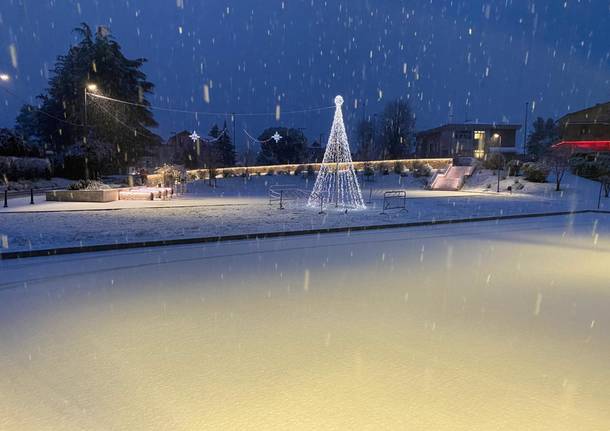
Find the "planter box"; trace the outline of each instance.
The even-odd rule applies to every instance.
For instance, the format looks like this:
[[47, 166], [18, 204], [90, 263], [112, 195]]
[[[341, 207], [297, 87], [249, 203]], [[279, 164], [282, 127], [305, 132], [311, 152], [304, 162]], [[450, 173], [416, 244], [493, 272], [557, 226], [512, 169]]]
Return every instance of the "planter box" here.
[[120, 191], [119, 196], [120, 200], [146, 200], [150, 201], [154, 200], [154, 195], [152, 192], [140, 191]]
[[46, 193], [46, 200], [49, 201], [76, 202], [110, 202], [119, 200], [119, 189], [110, 189], [108, 190], [98, 190], [94, 191], [82, 190], [63, 190], [51, 191]]

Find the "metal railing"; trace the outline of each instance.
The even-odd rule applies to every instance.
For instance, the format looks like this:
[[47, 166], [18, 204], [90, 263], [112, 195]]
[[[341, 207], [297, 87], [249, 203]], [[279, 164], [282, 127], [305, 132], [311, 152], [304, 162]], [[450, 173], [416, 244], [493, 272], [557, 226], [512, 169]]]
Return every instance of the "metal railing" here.
[[269, 205], [279, 204], [279, 209], [285, 209], [285, 204], [291, 202], [307, 200], [312, 192], [302, 189], [295, 185], [274, 185], [269, 188]]
[[392, 210], [397, 209], [401, 211], [407, 211], [406, 204], [407, 195], [406, 191], [402, 190], [396, 190], [394, 191], [387, 191], [384, 193], [383, 200], [382, 214], [386, 214], [386, 210]]

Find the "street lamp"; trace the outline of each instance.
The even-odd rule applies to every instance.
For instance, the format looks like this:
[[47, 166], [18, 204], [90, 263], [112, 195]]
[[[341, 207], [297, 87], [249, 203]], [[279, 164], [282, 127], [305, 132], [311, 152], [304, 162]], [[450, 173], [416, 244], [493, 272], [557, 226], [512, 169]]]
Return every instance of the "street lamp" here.
[[[92, 83], [86, 83], [84, 90], [84, 107], [83, 128], [84, 136], [83, 140], [85, 145], [88, 146], [88, 138], [89, 134], [87, 114], [87, 95], [89, 92], [93, 93], [97, 92], [98, 88], [96, 84]], [[89, 173], [88, 164], [86, 161], [85, 166], [85, 173], [86, 179], [89, 179]]]
[[10, 75], [9, 75], [5, 73], [0, 73], [0, 81], [6, 82], [11, 80]]
[[87, 94], [89, 93], [93, 93], [97, 92], [98, 88], [98, 86], [94, 83], [88, 83], [85, 85], [84, 94], [84, 128], [86, 133], [87, 131]]

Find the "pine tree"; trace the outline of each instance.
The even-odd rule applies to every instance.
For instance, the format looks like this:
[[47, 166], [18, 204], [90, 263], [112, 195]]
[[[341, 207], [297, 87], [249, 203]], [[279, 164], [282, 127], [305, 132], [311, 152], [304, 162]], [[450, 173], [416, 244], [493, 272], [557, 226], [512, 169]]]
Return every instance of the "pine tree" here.
[[229, 134], [226, 121], [225, 120], [222, 132], [218, 131], [216, 136], [210, 135], [216, 138], [219, 138], [216, 145], [221, 156], [222, 162], [222, 167], [231, 167], [235, 165], [235, 160], [236, 156], [235, 149], [230, 134]]
[[[304, 163], [307, 158], [307, 148], [308, 146], [307, 139], [302, 131], [297, 129], [282, 127], [272, 127], [264, 130], [258, 138], [261, 143], [261, 148], [257, 158], [257, 163], [263, 165], [288, 164], [295, 164]], [[277, 132], [282, 138], [277, 141], [272, 138]]]
[[[98, 31], [94, 34], [89, 26], [84, 23], [74, 30], [82, 39], [65, 54], [57, 57], [47, 92], [39, 97], [41, 108], [33, 118], [24, 115], [17, 123], [24, 130], [35, 130], [30, 133], [42, 142], [49, 143], [54, 150], [60, 153], [82, 154], [92, 176], [101, 171], [102, 167], [122, 167], [132, 164], [143, 154], [146, 144], [159, 144], [160, 138], [147, 129], [157, 126], [145, 97], [154, 90], [154, 85], [146, 80], [146, 75], [140, 70], [146, 61], [142, 58], [131, 60], [123, 55], [121, 47], [107, 31]], [[90, 96], [85, 107], [85, 89], [89, 83], [95, 84], [100, 95], [125, 101], [132, 104], [122, 104]]]
[[551, 145], [558, 141], [559, 133], [554, 120], [551, 117], [546, 120], [539, 116], [533, 123], [533, 131], [529, 134], [526, 145], [527, 153], [537, 159], [539, 159], [547, 152]]

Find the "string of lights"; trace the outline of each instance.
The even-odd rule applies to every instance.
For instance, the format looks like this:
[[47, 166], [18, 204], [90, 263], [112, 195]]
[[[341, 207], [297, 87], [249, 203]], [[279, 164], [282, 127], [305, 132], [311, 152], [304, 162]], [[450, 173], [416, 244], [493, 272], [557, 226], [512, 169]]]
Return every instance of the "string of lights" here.
[[336, 110], [325, 153], [313, 190], [308, 201], [308, 206], [316, 208], [320, 206], [320, 201], [325, 198], [328, 203], [333, 203], [336, 208], [349, 209], [366, 209], [362, 196], [352, 159], [342, 113], [343, 98], [338, 95], [335, 99]]
[[277, 131], [273, 136], [268, 139], [262, 141], [253, 137], [253, 136], [248, 133], [246, 129], [243, 130], [246, 136], [251, 140], [259, 144], [264, 144], [274, 140], [275, 140], [277, 144], [281, 138], [282, 140], [282, 135], [281, 137]]

